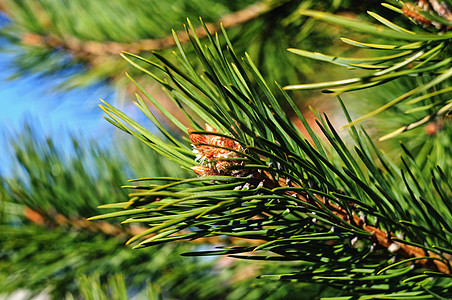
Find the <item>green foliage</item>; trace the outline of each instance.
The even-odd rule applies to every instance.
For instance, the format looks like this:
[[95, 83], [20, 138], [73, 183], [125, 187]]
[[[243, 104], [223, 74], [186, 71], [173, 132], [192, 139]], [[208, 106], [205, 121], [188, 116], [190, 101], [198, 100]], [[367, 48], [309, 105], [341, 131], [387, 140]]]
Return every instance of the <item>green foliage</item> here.
[[121, 201], [127, 197], [126, 190], [119, 187], [126, 182], [125, 176], [187, 176], [181, 168], [151, 151], [143, 144], [117, 137], [111, 142], [117, 146], [113, 151], [74, 136], [70, 146], [40, 135], [38, 130], [27, 126], [24, 132], [11, 136], [13, 172], [1, 176], [0, 202], [0, 288], [2, 296], [22, 290], [29, 291], [29, 295], [45, 294], [54, 299], [141, 299], [248, 299], [252, 300], [293, 298], [303, 292], [308, 299], [321, 295], [332, 295], [331, 290], [321, 286], [269, 283], [264, 284], [254, 277], [261, 273], [289, 269], [290, 266], [278, 265], [262, 262], [252, 264], [232, 259], [181, 257], [180, 254], [221, 245], [227, 245], [232, 242], [226, 238], [210, 242], [168, 244], [146, 249], [133, 251], [124, 243], [136, 229], [139, 233], [142, 228], [133, 225], [129, 230], [122, 230], [116, 225], [117, 219], [111, 223], [86, 221], [83, 214], [97, 214], [103, 211], [97, 209], [95, 205], [113, 200]]
[[[0, 288], [3, 294], [26, 288], [34, 293], [44, 290], [54, 298], [117, 299], [135, 298], [226, 299], [288, 299], [297, 297], [335, 299], [451, 299], [452, 217], [452, 189], [450, 161], [450, 126], [438, 123], [438, 130], [427, 137], [409, 131], [398, 151], [401, 155], [400, 164], [378, 149], [364, 129], [354, 125], [363, 118], [352, 121], [343, 103], [339, 100], [350, 126], [349, 138], [339, 135], [327, 117], [316, 113], [319, 130], [310, 127], [292, 99], [280, 86], [266, 84], [274, 79], [285, 81], [310, 72], [294, 56], [280, 57], [286, 41], [291, 47], [315, 31], [313, 18], [298, 18], [299, 12], [376, 37], [365, 43], [343, 38], [346, 43], [362, 49], [371, 48], [385, 54], [360, 59], [329, 56], [303, 50], [291, 49], [296, 54], [350, 68], [370, 71], [370, 75], [334, 82], [310, 84], [287, 88], [329, 88], [335, 95], [377, 86], [382, 90], [391, 85], [399, 96], [368, 115], [391, 109], [391, 113], [405, 111], [408, 125], [395, 133], [417, 127], [449, 112], [450, 73], [449, 48], [450, 33], [413, 29], [413, 24], [395, 24], [377, 14], [369, 14], [388, 28], [307, 9], [317, 6], [316, 1], [272, 1], [267, 11], [239, 28], [229, 30], [231, 39], [225, 34], [189, 35], [189, 48], [176, 38], [175, 54], [165, 50], [158, 53], [123, 54], [124, 58], [137, 69], [128, 76], [142, 94], [137, 95], [137, 106], [158, 130], [141, 125], [107, 103], [102, 106], [112, 124], [141, 140], [142, 145], [115, 138], [115, 149], [107, 152], [95, 145], [84, 147], [85, 142], [72, 139], [72, 156], [64, 152], [49, 139], [42, 140], [30, 129], [12, 141], [16, 164], [12, 175], [0, 177]], [[24, 38], [12, 38], [13, 33], [35, 33], [50, 39], [55, 35], [79, 61], [100, 63], [71, 84], [85, 84], [91, 80], [112, 77], [124, 68], [125, 63], [106, 58], [100, 61], [84, 55], [85, 41], [105, 43], [164, 37], [166, 29], [177, 25], [182, 17], [199, 10], [208, 15], [207, 21], [216, 21], [222, 15], [242, 9], [252, 2], [179, 3], [187, 9], [174, 14], [174, 8], [165, 2], [130, 7], [130, 2], [117, 1], [109, 7], [94, 1], [7, 1], [9, 12], [15, 22], [2, 32], [18, 42]], [[68, 65], [49, 45], [29, 45], [21, 59], [23, 70], [35, 67], [45, 70], [54, 62], [64, 68]], [[186, 126], [146, 91], [147, 79], [156, 80], [190, 122], [189, 136], [176, 137], [174, 127], [186, 133]], [[146, 105], [151, 102], [174, 126], [169, 131]], [[450, 24], [441, 16], [430, 13], [421, 15], [439, 23], [438, 27], [445, 32]], [[293, 123], [294, 116], [304, 124], [310, 136], [303, 136]], [[354, 1], [330, 1], [332, 12], [340, 5], [354, 5]], [[138, 178], [129, 182], [129, 202], [125, 190], [118, 188], [126, 182], [125, 176]], [[99, 17], [83, 22], [85, 9]], [[80, 52], [73, 52], [70, 41], [83, 45]], [[112, 25], [111, 20], [127, 19], [123, 27]], [[250, 54], [240, 58], [237, 54], [249, 46]], [[135, 235], [126, 242], [140, 249], [133, 251], [124, 244], [131, 234]], [[320, 30], [319, 38], [311, 46], [329, 37]], [[123, 231], [114, 224], [118, 219], [125, 224]], [[90, 224], [83, 216], [97, 215]], [[191, 32], [201, 32], [189, 22]], [[126, 4], [131, 15], [122, 15]], [[191, 168], [201, 177], [186, 173]], [[100, 26], [89, 32], [93, 22]], [[211, 260], [207, 255], [223, 255]], [[399, 13], [395, 6], [385, 5]]]
[[[191, 245], [169, 245], [146, 251], [132, 252], [123, 244], [129, 233], [107, 223], [90, 224], [81, 216], [98, 213], [96, 205], [103, 201], [124, 199], [128, 195], [120, 187], [126, 180], [123, 174], [148, 174], [156, 171], [153, 167], [159, 167], [159, 175], [177, 174], [184, 175], [179, 167], [164, 160], [137, 143], [124, 141], [118, 138], [115, 142], [120, 146], [114, 152], [103, 149], [94, 142], [89, 143], [79, 138], [73, 138], [71, 147], [64, 147], [50, 139], [45, 139], [29, 127], [22, 133], [11, 139], [15, 156], [10, 159], [14, 162], [12, 174], [1, 176], [2, 185], [0, 203], [1, 210], [0, 239], [0, 289], [2, 294], [11, 293], [19, 289], [27, 289], [36, 294], [44, 290], [56, 299], [62, 299], [68, 291], [78, 295], [77, 277], [95, 273], [104, 281], [110, 273], [122, 273], [130, 289], [142, 289], [148, 279], [153, 281], [154, 285], [170, 295], [196, 295], [199, 288], [193, 281], [205, 277], [204, 283], [210, 281], [208, 274], [214, 261], [180, 260], [179, 253], [196, 249]], [[215, 286], [212, 278], [212, 284], [216, 290], [206, 291], [206, 296], [223, 292], [221, 286]], [[138, 168], [130, 170], [132, 156]]]
[[[83, 275], [79, 280], [80, 289], [84, 299], [90, 300], [99, 299], [110, 299], [119, 300], [128, 299], [127, 294], [127, 290], [125, 282], [124, 277], [119, 274], [117, 274], [108, 278], [108, 284], [107, 288], [101, 286], [99, 277], [94, 275], [89, 277]], [[148, 296], [148, 299], [152, 299], [152, 298]]]
[[[226, 284], [231, 284], [231, 289], [226, 291], [213, 290], [213, 287], [202, 284], [198, 293], [192, 295], [184, 292], [193, 288], [189, 286], [180, 287], [179, 299], [228, 299], [232, 300], [237, 299], [253, 300], [266, 299], [297, 299], [302, 292], [304, 299], [318, 299], [319, 296], [326, 296], [335, 295], [330, 288], [319, 285], [315, 286], [311, 284], [294, 284], [289, 283], [281, 285], [279, 282], [264, 282], [260, 280], [239, 279], [237, 275], [252, 272], [254, 268], [239, 268], [235, 267], [241, 262], [234, 262], [236, 266], [228, 270], [223, 267], [221, 274], [215, 273], [210, 273], [211, 278], [217, 280], [221, 280], [223, 289]], [[84, 299], [164, 299], [168, 298], [168, 294], [162, 292], [161, 287], [148, 281], [145, 288], [137, 294], [133, 296], [123, 290], [127, 285], [123, 276], [117, 274], [109, 277], [103, 284], [98, 275], [90, 276], [83, 276], [79, 278], [78, 284]], [[265, 264], [266, 269], [271, 269], [271, 264]], [[73, 295], [68, 295], [66, 299], [74, 299]], [[208, 284], [214, 284], [213, 281]]]
[[[208, 45], [202, 44], [195, 34], [190, 37], [191, 44], [205, 70], [201, 75], [196, 72], [180, 46], [176, 65], [156, 53], [161, 65], [128, 53], [125, 58], [138, 60], [134, 64], [158, 81], [191, 120], [191, 139], [200, 156], [206, 155], [205, 161], [197, 162], [188, 144], [177, 140], [167, 144], [106, 102], [102, 107], [114, 125], [144, 141], [148, 146], [185, 167], [192, 167], [203, 176], [186, 179], [173, 178], [143, 178], [134, 180], [142, 183], [133, 189], [128, 202], [103, 205], [118, 211], [90, 218], [94, 220], [120, 216], [128, 218], [123, 223], [145, 223], [149, 229], [127, 241], [141, 248], [173, 241], [223, 235], [257, 240], [258, 245], [234, 245], [218, 250], [192, 252], [188, 255], [223, 255], [252, 260], [298, 262], [290, 272], [274, 274], [272, 278], [295, 281], [324, 283], [343, 290], [346, 296], [342, 299], [377, 297], [420, 299], [451, 296], [450, 257], [452, 246], [452, 217], [450, 213], [452, 189], [447, 180], [449, 171], [430, 164], [428, 176], [423, 173], [406, 148], [401, 148], [405, 153], [401, 169], [379, 151], [363, 129], [351, 127], [350, 134], [354, 141], [354, 148], [347, 147], [326, 117], [319, 116], [318, 124], [326, 139], [327, 145], [313, 132], [289, 96], [280, 87], [278, 95], [273, 93], [248, 56], [239, 60], [223, 29], [223, 36], [228, 46], [224, 49], [218, 35], [210, 36]], [[281, 105], [285, 100], [307, 128], [313, 143], [309, 143], [293, 124]], [[214, 168], [218, 161], [229, 161], [230, 171], [224, 171]], [[424, 253], [414, 258], [403, 252], [411, 246]], [[207, 143], [201, 136], [216, 137], [224, 142]], [[199, 120], [203, 120], [218, 131], [204, 130]], [[165, 78], [157, 77], [150, 68], [167, 73]], [[137, 104], [144, 113], [148, 109], [138, 96]], [[204, 154], [216, 149], [226, 154], [216, 156]], [[162, 179], [172, 181], [166, 184], [159, 183]], [[347, 119], [352, 120], [343, 106]], [[422, 263], [420, 258], [432, 261]], [[150, 101], [155, 101], [143, 91]], [[142, 62], [148, 67], [139, 67]]]
[[[114, 156], [114, 152], [108, 153], [97, 144], [84, 142], [72, 137], [69, 147], [73, 152], [64, 149], [63, 145], [57, 144], [51, 139], [44, 138], [36, 131], [26, 126], [24, 132], [14, 138], [10, 142], [13, 159], [13, 175], [3, 180], [10, 195], [14, 195], [15, 202], [20, 203], [42, 214], [51, 214], [53, 208], [66, 217], [75, 218], [86, 216], [98, 212], [96, 207], [104, 201], [117, 202], [127, 196], [126, 192], [119, 187], [126, 182], [125, 174], [151, 174], [157, 170], [145, 163], [154, 160], [154, 166], [160, 169], [159, 174], [179, 174], [183, 177], [183, 171], [176, 165], [169, 165], [158, 157], [154, 152], [148, 151], [141, 144], [117, 141], [119, 153], [115, 156], [115, 161], [111, 162], [110, 154]], [[128, 157], [121, 157], [121, 152], [127, 156], [136, 156], [133, 161], [138, 165], [132, 170], [133, 164], [124, 165]], [[75, 194], [78, 201], [74, 201]]]
[[[452, 73], [450, 53], [452, 53], [449, 43], [452, 37], [452, 33], [441, 30], [436, 32], [414, 31], [400, 26], [373, 12], [368, 12], [371, 16], [384, 25], [384, 26], [361, 22], [323, 12], [306, 10], [300, 13], [333, 24], [342, 26], [364, 34], [368, 37], [385, 38], [386, 44], [378, 44], [371, 42], [360, 42], [345, 38], [341, 38], [342, 42], [357, 47], [376, 50], [380, 53], [375, 56], [368, 56], [361, 58], [338, 57], [297, 49], [288, 49], [294, 54], [346, 67], [350, 69], [361, 69], [366, 70], [370, 73], [360, 77], [328, 82], [293, 85], [284, 88], [288, 90], [313, 89], [324, 89], [324, 92], [339, 95], [347, 92], [374, 87], [405, 77], [417, 77], [416, 86], [384, 104], [380, 107], [351, 122], [348, 126], [358, 123], [405, 101], [406, 106], [402, 107], [403, 113], [413, 115], [409, 123], [391, 133], [385, 135], [379, 139], [384, 140], [427, 123], [435, 118], [445, 116], [452, 108], [452, 103], [448, 96], [452, 90], [450, 85]], [[430, 15], [426, 16], [433, 21], [441, 21], [444, 26], [450, 26], [450, 22], [444, 17]], [[384, 6], [403, 14], [401, 10], [388, 4]], [[421, 112], [422, 117], [416, 117]]]
[[[13, 22], [0, 29], [0, 34], [19, 47], [7, 47], [18, 55], [14, 66], [17, 70], [17, 76], [31, 72], [53, 74], [62, 70], [77, 70], [62, 86], [68, 88], [89, 85], [100, 81], [113, 79], [120, 88], [126, 83], [120, 80], [124, 71], [133, 72], [123, 60], [119, 59], [120, 52], [126, 50], [150, 59], [152, 50], [161, 50], [168, 55], [177, 48], [175, 44], [161, 43], [159, 39], [172, 40], [169, 29], [182, 30], [181, 25], [188, 17], [194, 19], [201, 17], [206, 21], [217, 25], [223, 16], [229, 16], [228, 21], [239, 22], [230, 29], [230, 36], [236, 48], [241, 51], [246, 49], [269, 80], [288, 82], [294, 78], [305, 78], [311, 70], [308, 64], [298, 64], [296, 57], [286, 55], [286, 48], [306, 46], [313, 40], [306, 37], [315, 34], [316, 45], [325, 49], [331, 39], [328, 35], [328, 28], [319, 26], [314, 19], [300, 18], [299, 9], [317, 9], [331, 11], [338, 9], [340, 5], [347, 7], [364, 6], [360, 1], [343, 1], [339, 0], [319, 1], [306, 0], [230, 1], [199, 0], [195, 1], [140, 1], [116, 0], [107, 5], [103, 2], [84, 0], [70, 1], [48, 0], [17, 1], [7, 0], [2, 7]], [[245, 10], [252, 5], [265, 8], [255, 16], [251, 10], [239, 16], [233, 16], [234, 13]], [[146, 78], [138, 71], [134, 76], [145, 86]], [[188, 57], [195, 57], [196, 53], [188, 52]], [[249, 17], [249, 21], [239, 21], [244, 17]], [[145, 42], [150, 39], [157, 42]]]

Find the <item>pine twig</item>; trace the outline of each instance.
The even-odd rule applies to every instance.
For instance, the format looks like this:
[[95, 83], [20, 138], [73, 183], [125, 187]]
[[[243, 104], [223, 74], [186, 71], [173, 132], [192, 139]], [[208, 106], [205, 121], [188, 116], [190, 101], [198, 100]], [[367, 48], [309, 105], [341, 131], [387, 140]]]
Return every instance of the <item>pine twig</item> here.
[[[223, 136], [217, 136], [217, 130], [208, 124], [206, 124], [206, 130], [212, 134], [208, 135], [204, 134], [200, 134], [190, 129], [188, 130], [190, 139], [195, 148], [197, 154], [197, 158], [201, 165], [195, 166], [191, 169], [201, 176], [214, 176], [229, 175], [236, 176], [240, 174], [239, 170], [229, 169], [241, 165], [241, 161], [233, 159], [240, 157], [245, 152], [244, 147], [237, 142]], [[427, 268], [447, 274], [450, 274], [452, 269], [452, 262], [437, 254], [418, 247], [391, 240], [396, 237], [393, 233], [385, 231], [378, 227], [367, 224], [357, 215], [349, 212], [342, 207], [326, 201], [321, 196], [317, 199], [326, 206], [338, 217], [351, 225], [356, 226], [362, 230], [371, 234], [370, 237], [366, 236], [373, 243], [377, 246], [385, 248], [390, 252], [405, 258], [420, 257], [417, 263]], [[295, 196], [300, 200], [307, 203], [308, 199], [299, 190], [300, 186], [291, 184], [287, 179], [282, 177], [276, 178], [267, 171], [256, 172], [256, 171], [252, 173], [252, 184], [256, 186], [262, 185], [272, 190], [279, 187], [292, 188], [295, 190], [286, 190], [285, 194], [291, 196]], [[432, 259], [425, 259], [426, 255], [432, 257]], [[317, 203], [318, 208], [323, 207]], [[210, 162], [206, 165], [202, 165], [206, 162]], [[227, 158], [230, 160], [223, 160]]]
[[[89, 221], [85, 218], [68, 218], [61, 214], [55, 212], [50, 215], [48, 214], [40, 213], [28, 207], [26, 207], [23, 212], [24, 216], [33, 223], [37, 225], [52, 228], [63, 226], [68, 226], [80, 230], [92, 232], [99, 232], [105, 235], [116, 237], [126, 234], [128, 236], [138, 235], [147, 230], [145, 227], [133, 224], [126, 227], [122, 227], [114, 225], [105, 221]], [[217, 245], [225, 243], [225, 238], [217, 236], [212, 236], [208, 237], [202, 237], [192, 241], [190, 243]], [[239, 240], [248, 244], [256, 244], [260, 241], [255, 240], [238, 238], [236, 237], [227, 237], [227, 241], [230, 242], [235, 240]], [[144, 236], [148, 239], [156, 234], [151, 234]]]
[[[353, 214], [352, 220], [346, 210], [330, 202], [327, 203], [323, 198], [319, 197], [317, 198], [325, 205], [329, 207], [334, 214], [343, 220], [367, 232], [372, 234], [372, 236], [368, 238], [377, 245], [387, 249], [391, 252], [396, 254], [404, 258], [422, 257], [429, 256], [433, 258], [432, 260], [426, 259], [419, 259], [416, 263], [424, 267], [447, 274], [451, 274], [452, 268], [452, 258], [449, 258], [446, 263], [445, 259], [437, 254], [430, 251], [426, 251], [422, 248], [397, 242], [391, 240], [396, 237], [393, 233], [389, 233], [377, 227], [363, 223], [365, 222], [357, 215]], [[263, 182], [270, 188], [274, 188], [278, 186], [283, 187], [294, 187], [293, 185], [289, 186], [284, 178], [279, 177], [277, 186], [275, 186], [275, 182], [270, 174], [263, 172]], [[309, 202], [304, 195], [297, 191], [286, 191], [287, 195], [296, 196], [300, 201]]]
[[[55, 48], [60, 48], [66, 50], [79, 59], [95, 65], [99, 57], [104, 57], [107, 55], [118, 55], [123, 51], [133, 53], [139, 53], [165, 49], [176, 45], [175, 41], [172, 35], [156, 39], [145, 39], [135, 42], [129, 43], [109, 42], [83, 41], [73, 37], [61, 37], [53, 34], [47, 35], [43, 35], [32, 33], [24, 33], [21, 38], [22, 43], [26, 45]], [[220, 18], [217, 23], [204, 23], [210, 32], [215, 32], [219, 30], [221, 24], [226, 28], [235, 27], [254, 19], [276, 7], [269, 4], [265, 1], [262, 1], [249, 6], [241, 10], [226, 15]], [[179, 31], [177, 34], [180, 42], [185, 43], [189, 41], [189, 34], [185, 31]], [[200, 38], [207, 37], [207, 32], [202, 25], [195, 29], [196, 35]]]

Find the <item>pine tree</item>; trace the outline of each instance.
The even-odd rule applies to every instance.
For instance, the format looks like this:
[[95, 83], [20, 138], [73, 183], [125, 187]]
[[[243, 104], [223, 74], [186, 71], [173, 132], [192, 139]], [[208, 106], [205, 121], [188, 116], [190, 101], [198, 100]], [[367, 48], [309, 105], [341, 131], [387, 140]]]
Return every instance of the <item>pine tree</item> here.
[[[221, 22], [226, 28], [237, 49], [246, 49], [269, 79], [284, 82], [300, 77], [305, 77], [309, 71], [309, 67], [298, 64], [296, 57], [286, 55], [286, 48], [310, 42], [309, 36], [316, 35], [316, 45], [325, 48], [331, 38], [327, 28], [315, 29], [320, 25], [310, 18], [300, 18], [299, 9], [313, 8], [323, 11], [357, 8], [364, 10], [372, 5], [371, 1], [367, 4], [356, 1], [340, 1], [336, 0], [320, 1], [279, 0], [263, 1], [252, 0], [242, 1], [232, 1], [194, 0], [190, 1], [116, 0], [107, 4], [100, 1], [79, 0], [75, 1], [43, 0], [20, 1], [4, 0], [0, 7], [13, 21], [0, 29], [0, 34], [19, 47], [15, 64], [18, 76], [31, 72], [52, 73], [82, 68], [83, 72], [76, 72], [63, 84], [64, 88], [83, 86], [106, 80], [121, 89], [132, 88], [124, 78], [124, 71], [130, 72], [144, 84], [148, 83], [142, 72], [136, 72], [119, 56], [122, 50], [150, 58], [154, 50], [169, 55], [177, 48], [170, 29], [177, 31], [182, 43], [189, 42], [182, 25], [187, 18], [196, 19], [201, 16], [211, 30], [218, 30]], [[201, 25], [197, 31], [201, 39], [206, 37]], [[187, 49], [189, 56], [196, 54]], [[273, 68], [277, 64], [281, 68]]]
[[[122, 130], [136, 137], [160, 154], [193, 171], [193, 177], [186, 179], [170, 178], [171, 183], [161, 184], [162, 178], [143, 178], [134, 180], [140, 185], [133, 186], [129, 201], [102, 206], [119, 210], [91, 218], [92, 220], [123, 216], [126, 224], [145, 223], [150, 228], [127, 241], [140, 248], [203, 237], [228, 236], [256, 240], [247, 246], [236, 243], [218, 250], [190, 252], [186, 255], [223, 255], [243, 259], [294, 263], [290, 272], [260, 275], [281, 280], [322, 283], [338, 288], [343, 295], [340, 299], [363, 298], [401, 298], [418, 299], [451, 297], [451, 210], [448, 159], [445, 167], [427, 158], [421, 166], [407, 147], [401, 144], [402, 157], [400, 166], [379, 151], [363, 127], [356, 127], [357, 123], [405, 100], [426, 116], [380, 138], [385, 140], [450, 112], [449, 99], [435, 96], [446, 94], [450, 89], [451, 68], [447, 42], [452, 36], [449, 32], [450, 5], [443, 1], [442, 10], [434, 6], [386, 6], [407, 16], [424, 26], [433, 26], [437, 32], [419, 33], [405, 29], [374, 13], [369, 13], [388, 28], [384, 28], [366, 23], [357, 23], [342, 17], [311, 11], [301, 13], [397, 42], [390, 44], [372, 44], [346, 40], [356, 46], [396, 51], [390, 54], [361, 59], [333, 57], [301, 50], [290, 50], [298, 54], [350, 67], [374, 70], [370, 75], [332, 82], [290, 86], [285, 89], [316, 88], [331, 88], [327, 92], [336, 94], [349, 124], [353, 147], [347, 146], [325, 115], [317, 114], [317, 123], [326, 140], [322, 140], [312, 129], [287, 93], [280, 86], [278, 94], [273, 92], [247, 54], [240, 60], [226, 33], [211, 35], [205, 27], [209, 40], [205, 45], [197, 37], [195, 27], [189, 22], [191, 44], [205, 70], [202, 74], [196, 72], [181, 45], [174, 64], [160, 54], [155, 54], [160, 64], [126, 52], [124, 58], [157, 80], [186, 115], [191, 125], [187, 132], [190, 142], [175, 139], [157, 121], [141, 97], [137, 95], [137, 105], [169, 140], [163, 141], [106, 102], [101, 106], [108, 116], [107, 120]], [[422, 84], [353, 122], [339, 95], [347, 91], [372, 87], [408, 75], [421, 77]], [[309, 133], [310, 143], [294, 125], [290, 117], [282, 107], [282, 101], [292, 108]], [[161, 106], [160, 111], [183, 132], [187, 128]], [[131, 78], [149, 100], [157, 106], [156, 100]], [[148, 70], [152, 67], [164, 73], [164, 78]], [[222, 47], [220, 37], [226, 40], [227, 47]]]
[[[240, 39], [229, 39], [231, 29], [195, 26], [188, 20], [186, 33], [173, 33], [177, 53], [170, 58], [167, 51], [146, 56], [124, 51], [124, 60], [136, 68], [128, 77], [141, 93], [135, 97], [137, 106], [160, 131], [160, 135], [150, 131], [108, 103], [102, 105], [109, 122], [140, 140], [157, 154], [149, 164], [140, 163], [136, 166], [153, 165], [162, 157], [167, 157], [188, 172], [160, 174], [152, 170], [142, 170], [129, 186], [129, 201], [119, 188], [122, 176], [114, 175], [116, 184], [109, 184], [97, 197], [109, 202], [100, 207], [111, 211], [91, 218], [97, 220], [115, 218], [112, 223], [80, 223], [79, 226], [120, 229], [114, 225], [117, 217], [127, 226], [139, 224], [140, 229], [127, 243], [137, 248], [164, 252], [166, 247], [181, 245], [180, 251], [186, 251], [187, 271], [161, 279], [175, 283], [174, 297], [251, 299], [296, 297], [313, 289], [302, 284], [315, 283], [320, 289], [333, 288], [333, 293], [319, 291], [312, 293], [335, 299], [446, 299], [451, 297], [452, 212], [450, 172], [450, 101], [447, 97], [450, 87], [450, 1], [419, 1], [415, 4], [395, 2], [384, 6], [403, 15], [392, 22], [378, 14], [369, 13], [384, 26], [317, 11], [303, 10], [295, 12], [364, 33], [367, 42], [341, 39], [354, 47], [377, 49], [383, 55], [359, 51], [365, 58], [336, 57], [300, 49], [290, 49], [292, 53], [358, 70], [357, 78], [320, 83], [294, 84], [284, 87], [269, 82], [275, 78], [285, 83], [296, 81], [292, 71], [284, 74], [284, 65], [267, 64], [283, 74], [272, 77], [262, 60], [256, 67], [252, 57], [237, 49]], [[52, 178], [46, 189], [55, 193], [51, 198], [33, 191], [13, 190], [26, 184], [6, 181], [3, 196], [5, 241], [20, 235], [33, 242], [18, 245], [2, 253], [20, 253], [17, 249], [26, 249], [18, 259], [3, 259], [11, 269], [37, 240], [36, 228], [27, 233], [24, 227], [13, 228], [22, 218], [8, 213], [18, 202], [28, 207], [28, 225], [35, 226], [39, 220], [73, 223], [69, 210], [62, 216], [49, 213], [49, 208], [61, 206], [58, 210], [64, 212], [61, 185], [53, 184], [52, 165], [35, 169], [38, 174], [30, 180], [33, 186], [41, 187], [41, 178]], [[320, 88], [336, 97], [348, 122], [349, 137], [337, 132], [328, 116], [314, 111], [318, 130], [307, 121], [288, 90]], [[84, 298], [126, 298], [128, 290], [133, 287], [132, 278], [122, 275], [109, 278], [108, 286], [101, 286], [108, 273], [94, 263], [91, 267], [99, 272], [90, 276], [78, 274], [81, 291]], [[258, 272], [260, 285], [252, 289], [250, 281], [242, 281], [221, 290], [211, 289], [219, 283], [212, 276], [219, 264], [206, 265], [195, 257], [207, 255], [237, 257], [235, 267], [224, 278], [230, 280], [236, 277], [242, 265], [266, 263]], [[148, 80], [147, 76], [160, 85], [190, 123], [189, 128], [147, 91]], [[357, 103], [348, 101], [348, 92], [363, 90], [361, 102], [375, 104], [380, 102], [381, 107], [353, 120], [349, 112]], [[367, 133], [360, 121], [376, 116], [380, 119], [366, 125], [378, 126], [379, 137], [387, 143], [374, 144], [375, 136]], [[82, 190], [95, 191], [103, 180], [85, 173], [86, 182], [97, 182], [93, 187], [63, 192], [83, 196]], [[91, 202], [72, 210], [83, 216], [102, 213]], [[57, 157], [50, 144], [43, 157], [32, 161], [30, 170], [35, 168], [37, 161], [50, 162], [52, 157]], [[152, 104], [171, 125], [169, 131], [147, 105]], [[202, 250], [194, 244], [199, 240], [212, 242], [216, 249]], [[81, 243], [78, 239], [68, 241], [69, 235], [56, 233], [54, 239], [70, 244]], [[404, 126], [393, 132], [386, 132], [391, 117]], [[159, 286], [150, 285], [147, 297], [160, 297]], [[101, 250], [107, 236], [100, 243], [87, 239], [93, 250]], [[402, 154], [394, 160], [378, 147]], [[124, 255], [138, 256], [141, 250], [125, 250]], [[307, 135], [302, 134], [293, 121], [302, 123]], [[146, 150], [141, 148], [125, 160], [133, 164], [132, 156]], [[403, 141], [400, 146], [391, 142], [395, 136]], [[277, 288], [264, 287], [272, 278]], [[83, 163], [79, 158], [69, 165], [77, 166]], [[26, 166], [29, 161], [18, 155], [20, 162]], [[175, 134], [174, 127], [183, 132], [182, 137]], [[114, 256], [105, 256], [105, 261], [114, 261]], [[36, 284], [45, 275], [37, 273]], [[135, 261], [127, 266], [140, 269]], [[119, 172], [108, 168], [106, 175]], [[181, 287], [176, 283], [187, 276]], [[53, 199], [46, 206], [42, 199]], [[29, 148], [25, 153], [40, 152]], [[66, 178], [77, 178], [72, 172]], [[44, 9], [49, 2], [41, 1]], [[82, 168], [70, 168], [78, 173]], [[380, 97], [393, 94], [394, 98]], [[168, 265], [174, 261], [168, 256]]]

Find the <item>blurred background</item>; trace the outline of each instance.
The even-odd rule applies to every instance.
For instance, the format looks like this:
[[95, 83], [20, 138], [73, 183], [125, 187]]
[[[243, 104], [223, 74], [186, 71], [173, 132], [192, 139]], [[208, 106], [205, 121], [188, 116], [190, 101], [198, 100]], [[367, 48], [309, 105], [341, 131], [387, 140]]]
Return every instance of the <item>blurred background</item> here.
[[[192, 0], [188, 1], [126, 0], [97, 1], [81, 0], [0, 0], [0, 266], [0, 299], [255, 299], [295, 299], [302, 292], [306, 299], [316, 299], [331, 292], [327, 287], [265, 281], [255, 277], [259, 274], [271, 274], [275, 267], [280, 274], [286, 265], [272, 266], [259, 261], [252, 263], [224, 258], [180, 257], [182, 253], [228, 243], [228, 240], [203, 240], [188, 244], [171, 244], [140, 250], [132, 250], [124, 244], [127, 239], [142, 228], [119, 226], [119, 220], [88, 222], [86, 218], [101, 213], [97, 206], [105, 203], [126, 201], [127, 191], [120, 188], [128, 179], [143, 176], [187, 176], [183, 170], [159, 157], [103, 120], [101, 111], [97, 106], [100, 98], [112, 103], [140, 122], [145, 122], [131, 102], [137, 90], [125, 76], [125, 72], [129, 73], [164, 105], [168, 106], [164, 93], [152, 82], [151, 78], [131, 67], [119, 55], [123, 50], [151, 59], [154, 50], [170, 59], [175, 47], [170, 29], [175, 29], [184, 46], [186, 39], [183, 25], [188, 17], [196, 27], [201, 26], [197, 18], [201, 17], [213, 33], [222, 21], [237, 53], [248, 52], [268, 82], [276, 81], [282, 85], [339, 79], [344, 70], [287, 53], [289, 47], [350, 56], [355, 50], [339, 41], [340, 36], [357, 36], [340, 28], [303, 17], [297, 11], [301, 9], [313, 9], [332, 12], [353, 18], [365, 19], [366, 10], [380, 11], [379, 1], [333, 0], [322, 1], [296, 0], [243, 1], [229, 0]], [[335, 100], [316, 91], [292, 93], [300, 107], [306, 110], [309, 105], [329, 113], [339, 126], [345, 123], [336, 111]], [[374, 93], [368, 101], [380, 93], [391, 94], [391, 85]], [[363, 96], [358, 93], [344, 97], [347, 102]], [[362, 113], [359, 109], [351, 108], [354, 113]], [[401, 124], [390, 124], [394, 128]]]

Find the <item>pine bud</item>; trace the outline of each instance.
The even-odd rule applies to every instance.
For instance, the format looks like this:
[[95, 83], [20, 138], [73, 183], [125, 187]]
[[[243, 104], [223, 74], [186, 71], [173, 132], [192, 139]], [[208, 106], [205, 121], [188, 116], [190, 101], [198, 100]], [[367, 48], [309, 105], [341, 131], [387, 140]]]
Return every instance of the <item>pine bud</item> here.
[[[193, 133], [194, 130], [188, 128], [189, 137], [193, 146], [193, 152], [196, 153], [196, 160], [201, 164], [191, 168], [200, 176], [225, 175], [236, 175], [242, 172], [239, 170], [230, 170], [231, 167], [243, 164], [243, 161], [237, 160], [231, 160], [229, 159], [243, 157], [240, 153], [245, 151], [241, 144], [231, 139], [216, 135], [202, 134]], [[206, 131], [215, 133], [218, 131], [207, 123], [206, 126]], [[230, 148], [230, 150], [224, 148]]]

